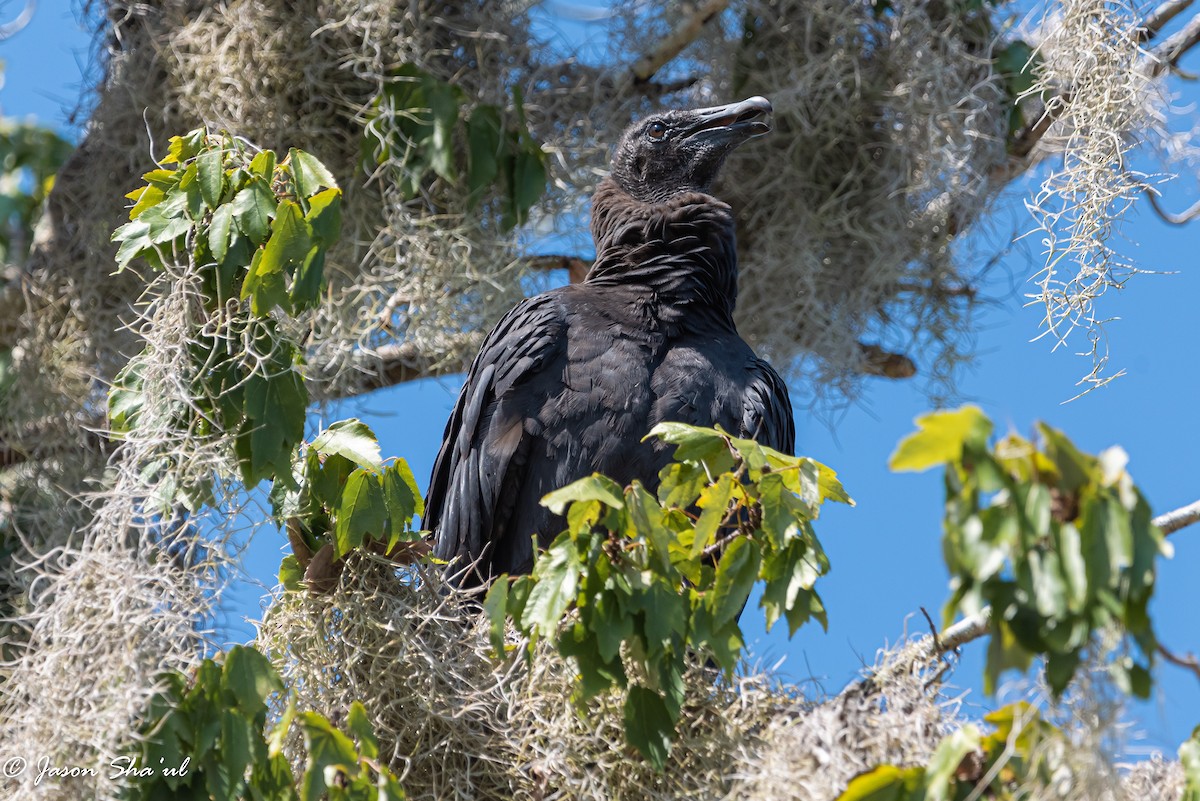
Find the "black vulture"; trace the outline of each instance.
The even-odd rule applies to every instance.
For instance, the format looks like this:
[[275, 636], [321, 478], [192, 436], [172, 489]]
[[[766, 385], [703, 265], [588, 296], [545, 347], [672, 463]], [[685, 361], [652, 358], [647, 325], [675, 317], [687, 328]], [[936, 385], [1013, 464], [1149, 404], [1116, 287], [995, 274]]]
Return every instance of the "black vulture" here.
[[791, 455], [795, 451], [792, 409], [785, 383], [738, 335], [733, 318], [737, 289], [735, 223], [731, 208], [708, 192], [727, 155], [742, 142], [768, 132], [769, 101], [757, 96], [734, 104], [697, 110], [674, 110], [650, 116], [628, 127], [615, 150], [610, 176], [601, 181], [594, 195], [591, 226], [597, 257], [585, 280], [528, 298], [511, 310], [488, 335], [469, 372], [448, 423], [431, 478], [424, 526], [435, 534], [434, 555], [449, 562], [460, 584], [473, 587], [501, 573], [529, 573], [534, 559], [532, 534], [544, 548], [566, 527], [564, 519], [538, 504], [543, 495], [597, 471], [625, 484], [637, 478], [653, 491], [659, 471], [670, 461], [670, 446], [642, 439], [658, 422], [671, 421], [722, 428]]

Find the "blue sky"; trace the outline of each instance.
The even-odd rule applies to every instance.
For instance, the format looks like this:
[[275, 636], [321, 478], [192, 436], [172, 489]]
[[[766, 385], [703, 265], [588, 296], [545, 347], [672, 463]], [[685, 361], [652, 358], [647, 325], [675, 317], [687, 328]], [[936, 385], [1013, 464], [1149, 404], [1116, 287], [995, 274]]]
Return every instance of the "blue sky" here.
[[[1067, 432], [1082, 448], [1094, 452], [1118, 443], [1131, 455], [1130, 471], [1158, 514], [1200, 498], [1200, 318], [1196, 313], [1200, 276], [1195, 267], [1200, 227], [1167, 227], [1145, 207], [1137, 208], [1121, 231], [1124, 249], [1141, 267], [1169, 274], [1139, 276], [1104, 300], [1104, 312], [1120, 318], [1108, 326], [1114, 369], [1124, 368], [1128, 375], [1067, 405], [1087, 362], [1073, 354], [1084, 342], [1052, 352], [1047, 341], [1029, 342], [1038, 334], [1039, 310], [1021, 307], [1024, 278], [1039, 269], [1035, 243], [1008, 256], [985, 293], [1003, 300], [981, 316], [977, 339], [977, 363], [960, 378], [961, 395], [981, 405], [1002, 431], [1011, 428], [1028, 435], [1039, 418]], [[855, 509], [830, 508], [817, 527], [834, 568], [818, 587], [829, 610], [829, 632], [807, 627], [788, 642], [784, 625], [767, 635], [751, 606], [743, 618], [754, 656], [767, 666], [785, 660], [778, 670], [787, 680], [816, 682], [828, 692], [841, 689], [886, 641], [894, 641], [905, 629], [924, 632], [923, 606], [937, 619], [948, 592], [940, 547], [942, 491], [939, 473], [890, 475], [885, 464], [897, 441], [913, 428], [912, 419], [930, 408], [917, 382], [870, 381], [861, 400], [829, 424], [797, 409], [798, 451], [835, 467], [858, 504]], [[0, 46], [5, 69], [0, 109], [5, 116], [31, 116], [77, 139], [68, 117], [78, 99], [91, 42], [76, 21], [69, 0], [42, 0], [30, 26]], [[421, 381], [377, 392], [334, 409], [327, 421], [355, 415], [366, 418], [380, 436], [384, 454], [406, 457], [421, 482], [427, 480], [461, 377]], [[1175, 558], [1162, 564], [1153, 614], [1162, 642], [1177, 652], [1200, 652], [1200, 526], [1174, 534]], [[1130, 755], [1157, 748], [1171, 754], [1200, 721], [1200, 683], [1190, 674], [1165, 664], [1157, 669], [1156, 699], [1130, 707], [1135, 731], [1144, 735]], [[271, 585], [285, 541], [263, 530], [249, 550], [248, 568], [261, 581]], [[980, 691], [982, 642], [967, 646], [953, 683], [972, 690], [967, 701], [982, 707], [991, 703]], [[247, 630], [235, 620], [258, 615], [257, 589], [244, 587], [230, 613], [230, 639]], [[1030, 228], [1017, 192], [996, 213], [1005, 227]], [[1167, 191], [1169, 208], [1182, 209], [1192, 201], [1183, 182]], [[11, 19], [22, 3], [0, 1], [0, 23]], [[1200, 101], [1200, 90], [1191, 88], [1183, 103]], [[1193, 71], [1200, 66], [1200, 56], [1180, 65]]]

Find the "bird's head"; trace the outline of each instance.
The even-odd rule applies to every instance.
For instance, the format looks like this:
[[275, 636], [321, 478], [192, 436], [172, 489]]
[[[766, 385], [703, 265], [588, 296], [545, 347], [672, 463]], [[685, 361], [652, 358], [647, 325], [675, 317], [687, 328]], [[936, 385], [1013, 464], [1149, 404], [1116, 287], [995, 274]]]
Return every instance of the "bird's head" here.
[[748, 139], [768, 133], [771, 129], [766, 120], [773, 108], [767, 99], [757, 96], [733, 104], [694, 110], [673, 110], [653, 115], [634, 123], [624, 132], [616, 149], [612, 165], [612, 176], [619, 185], [634, 198], [647, 202], [658, 202], [684, 192], [707, 192], [729, 153]]

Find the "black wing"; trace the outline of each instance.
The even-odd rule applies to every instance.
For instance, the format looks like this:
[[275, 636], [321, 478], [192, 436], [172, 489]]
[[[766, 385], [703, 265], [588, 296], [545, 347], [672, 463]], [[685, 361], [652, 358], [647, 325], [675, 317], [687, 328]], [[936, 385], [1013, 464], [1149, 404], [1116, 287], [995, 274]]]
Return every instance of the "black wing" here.
[[795, 455], [795, 426], [792, 407], [786, 385], [772, 367], [762, 359], [754, 358], [749, 366], [752, 376], [744, 398], [742, 425], [742, 436], [753, 439], [761, 444], [788, 455]]
[[[434, 554], [440, 559], [454, 562], [458, 570], [478, 562], [478, 568], [462, 576], [463, 584], [474, 584], [496, 572], [511, 570], [510, 562], [519, 556], [494, 553], [498, 540], [503, 536], [512, 508], [513, 490], [522, 484], [531, 446], [527, 416], [535, 411], [521, 409], [519, 404], [501, 404], [507, 394], [565, 359], [566, 345], [564, 314], [556, 293], [550, 292], [525, 300], [508, 313], [489, 334], [471, 368], [446, 428], [442, 446], [435, 463], [426, 504], [424, 524], [435, 536]], [[531, 551], [528, 541], [521, 547]]]

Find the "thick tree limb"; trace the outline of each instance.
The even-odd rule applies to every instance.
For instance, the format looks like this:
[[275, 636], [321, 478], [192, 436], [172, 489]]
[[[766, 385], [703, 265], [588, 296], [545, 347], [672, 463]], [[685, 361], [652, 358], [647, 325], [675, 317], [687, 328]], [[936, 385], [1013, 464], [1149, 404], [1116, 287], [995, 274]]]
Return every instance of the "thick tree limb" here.
[[632, 67], [633, 76], [637, 82], [649, 81], [659, 69], [676, 57], [697, 37], [705, 25], [727, 7], [729, 0], [704, 0], [691, 13], [686, 15], [682, 21], [671, 34], [664, 39], [652, 50], [641, 57]]
[[353, 397], [375, 390], [418, 379], [452, 374], [461, 370], [461, 365], [441, 362], [431, 362], [413, 343], [404, 342], [380, 347], [374, 351], [370, 365], [360, 375], [359, 379], [351, 384], [334, 386], [323, 398], [327, 400], [335, 400]]

